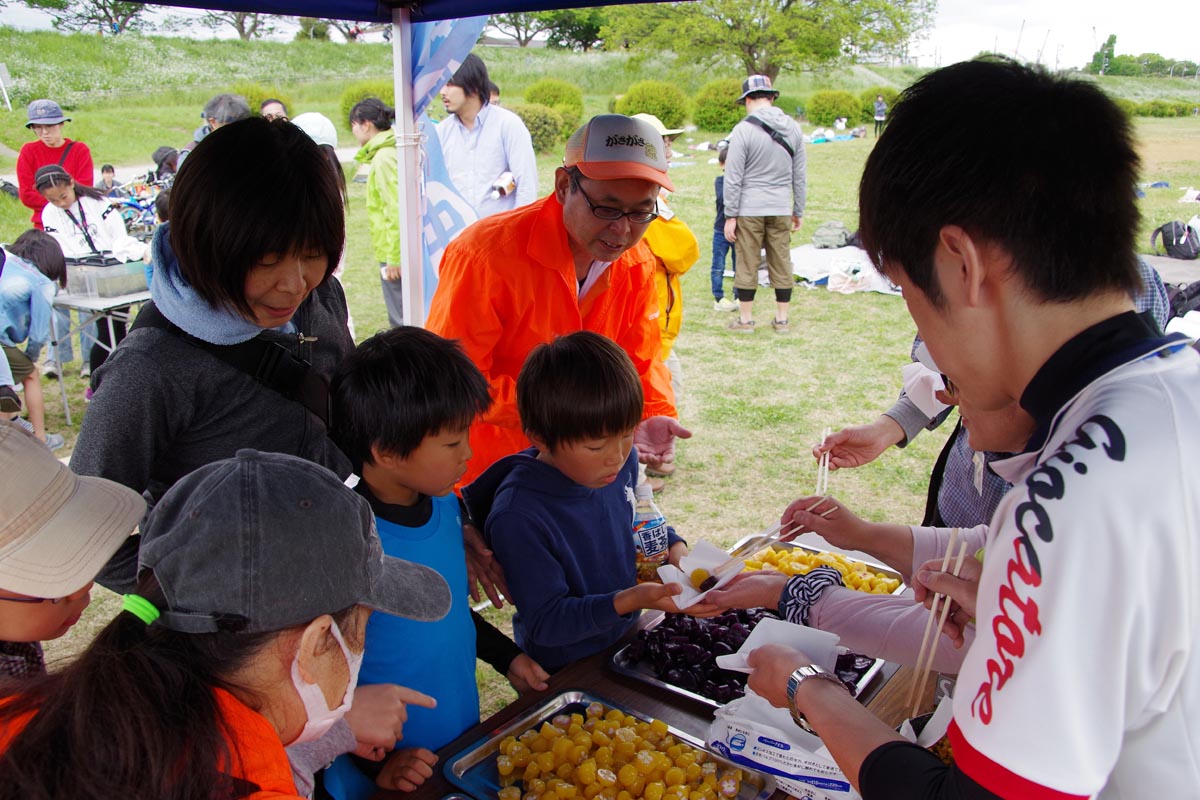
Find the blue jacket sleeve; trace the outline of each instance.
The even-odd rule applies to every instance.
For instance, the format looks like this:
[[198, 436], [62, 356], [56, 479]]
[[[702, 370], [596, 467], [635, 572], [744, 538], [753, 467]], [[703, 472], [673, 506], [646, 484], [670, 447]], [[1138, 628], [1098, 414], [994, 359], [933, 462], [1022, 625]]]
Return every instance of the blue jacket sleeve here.
[[29, 352], [36, 354], [40, 352], [41, 346], [50, 340], [51, 330], [51, 318], [53, 314], [53, 304], [56, 288], [52, 282], [45, 282], [34, 287], [30, 297], [31, 317], [31, 322], [27, 348]]

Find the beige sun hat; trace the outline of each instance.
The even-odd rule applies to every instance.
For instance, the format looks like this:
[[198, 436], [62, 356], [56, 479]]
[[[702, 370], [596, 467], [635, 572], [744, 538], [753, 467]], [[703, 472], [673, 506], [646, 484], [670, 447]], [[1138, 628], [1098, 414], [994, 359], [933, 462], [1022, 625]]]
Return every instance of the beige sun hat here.
[[137, 525], [147, 506], [138, 492], [102, 478], [77, 476], [53, 456], [44, 444], [13, 423], [4, 422], [0, 424], [0, 536], [0, 589], [34, 597], [57, 598], [72, 594], [90, 583]]
[[633, 114], [631, 118], [641, 120], [651, 125], [662, 137], [673, 136], [682, 133], [684, 129], [670, 129], [666, 127], [656, 115], [645, 113]]

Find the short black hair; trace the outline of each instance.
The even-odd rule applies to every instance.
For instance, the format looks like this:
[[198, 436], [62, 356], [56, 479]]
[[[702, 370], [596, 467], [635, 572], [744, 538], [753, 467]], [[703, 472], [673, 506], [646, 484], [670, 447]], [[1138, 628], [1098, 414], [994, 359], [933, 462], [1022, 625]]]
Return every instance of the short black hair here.
[[[244, 296], [245, 276], [266, 255], [316, 251], [327, 257], [326, 281], [338, 264], [345, 242], [345, 218], [341, 193], [320, 149], [307, 134], [292, 124], [253, 116], [216, 129], [200, 142], [184, 162], [174, 182], [171, 203], [170, 242], [178, 258], [181, 275], [212, 308], [223, 307], [249, 316], [250, 310]], [[263, 188], [269, 189], [270, 197], [264, 201]]]
[[376, 97], [369, 97], [353, 105], [349, 117], [349, 123], [356, 123], [370, 122], [380, 131], [387, 130], [391, 128], [395, 120], [395, 110]]
[[1112, 289], [1134, 293], [1140, 284], [1134, 242], [1139, 217], [1134, 194], [1139, 165], [1127, 116], [1094, 84], [1058, 76], [1005, 59], [989, 57], [932, 71], [904, 91], [889, 114], [888, 126], [866, 161], [859, 191], [860, 230], [863, 243], [874, 264], [884, 273], [900, 271], [937, 307], [944, 301], [932, 263], [940, 231], [946, 225], [958, 225], [972, 236], [1003, 248], [1012, 257], [1012, 270], [1040, 301], [1065, 302]]
[[109, 164], [104, 164], [101, 168], [101, 173], [110, 172], [115, 172], [113, 165]]
[[32, 264], [44, 275], [64, 289], [67, 284], [67, 270], [64, 254], [58, 241], [51, 235], [41, 230], [29, 229], [20, 234], [7, 249], [14, 255]]
[[491, 95], [494, 95], [498, 97], [502, 94], [499, 86], [493, 81], [489, 80], [487, 85], [488, 89], [488, 94], [489, 100]]
[[167, 188], [159, 192], [154, 201], [154, 208], [155, 214], [160, 223], [169, 221], [169, 208], [171, 189]]
[[539, 437], [552, 452], [560, 444], [613, 435], [635, 428], [641, 420], [644, 399], [642, 383], [628, 354], [609, 338], [590, 331], [580, 331], [559, 337], [532, 350], [519, 373], [516, 390], [518, 410], [522, 426], [527, 435]]
[[485, 105], [489, 104], [490, 98], [489, 86], [490, 81], [486, 66], [481, 58], [472, 52], [466, 56], [458, 69], [447, 83], [461, 88], [466, 95], [476, 97]]
[[492, 405], [487, 380], [458, 344], [419, 327], [401, 326], [379, 333], [363, 342], [338, 368], [331, 383], [334, 413], [332, 437], [356, 467], [373, 462], [372, 446], [402, 458], [416, 450], [426, 437], [454, 427], [467, 427]]
[[260, 103], [260, 114], [268, 105], [277, 103], [283, 108], [285, 116], [288, 116], [288, 109], [286, 103], [279, 99], [275, 98], [267, 98]]

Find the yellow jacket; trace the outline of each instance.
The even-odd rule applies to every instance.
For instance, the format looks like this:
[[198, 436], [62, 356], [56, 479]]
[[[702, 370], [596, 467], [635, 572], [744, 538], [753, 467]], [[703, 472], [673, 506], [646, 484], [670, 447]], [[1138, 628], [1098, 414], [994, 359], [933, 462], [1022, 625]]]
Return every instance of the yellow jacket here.
[[648, 226], [643, 241], [657, 258], [654, 277], [659, 309], [659, 324], [662, 343], [661, 357], [664, 361], [668, 357], [681, 326], [683, 311], [683, 300], [680, 282], [680, 276], [689, 270], [699, 258], [699, 248], [695, 236], [684, 222], [667, 208], [665, 203], [660, 197], [659, 206], [661, 215]]

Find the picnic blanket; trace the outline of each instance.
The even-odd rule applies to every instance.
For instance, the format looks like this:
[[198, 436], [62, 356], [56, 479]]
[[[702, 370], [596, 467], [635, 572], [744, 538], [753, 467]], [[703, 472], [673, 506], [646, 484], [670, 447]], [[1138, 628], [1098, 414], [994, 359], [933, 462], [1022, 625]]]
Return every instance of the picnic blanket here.
[[847, 294], [859, 292], [874, 292], [899, 296], [899, 289], [875, 269], [865, 251], [853, 246], [838, 248], [817, 248], [810, 243], [791, 249], [790, 256], [796, 278], [810, 286], [824, 286], [831, 291]]

